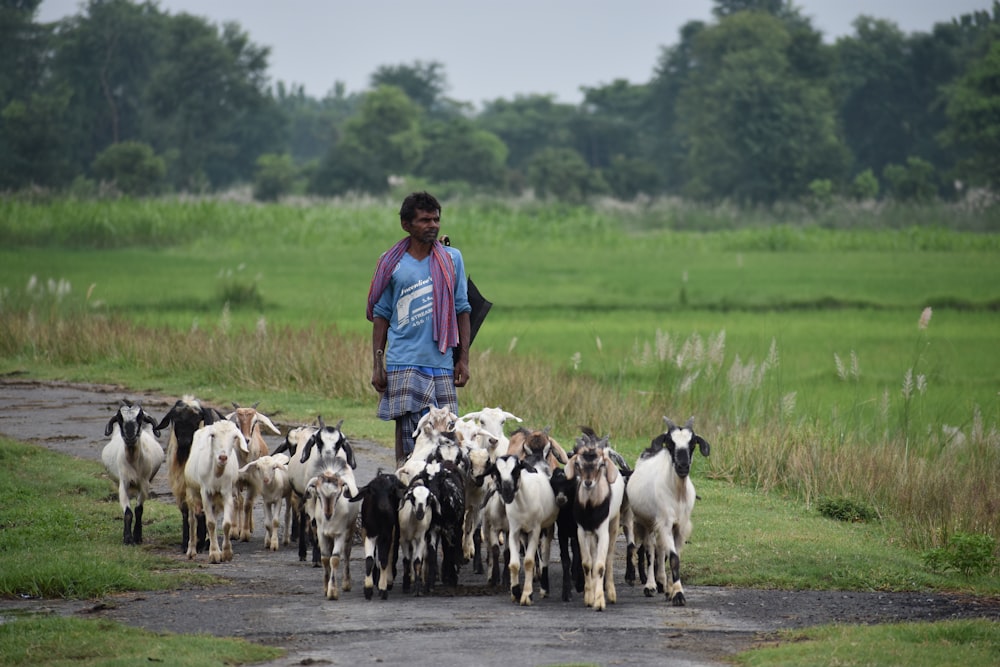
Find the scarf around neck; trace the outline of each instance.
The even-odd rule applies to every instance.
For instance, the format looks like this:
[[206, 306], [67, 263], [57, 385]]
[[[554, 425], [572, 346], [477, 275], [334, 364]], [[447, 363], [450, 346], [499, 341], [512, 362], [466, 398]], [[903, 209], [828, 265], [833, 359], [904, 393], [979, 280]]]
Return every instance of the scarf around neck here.
[[[430, 269], [433, 286], [433, 338], [438, 344], [439, 351], [443, 354], [449, 349], [458, 345], [458, 330], [454, 299], [455, 273], [453, 261], [439, 241], [435, 241], [432, 247]], [[381, 256], [377, 264], [369, 291], [366, 316], [369, 321], [374, 320], [374, 307], [389, 283], [393, 272], [409, 248], [411, 238], [407, 237], [400, 240]]]

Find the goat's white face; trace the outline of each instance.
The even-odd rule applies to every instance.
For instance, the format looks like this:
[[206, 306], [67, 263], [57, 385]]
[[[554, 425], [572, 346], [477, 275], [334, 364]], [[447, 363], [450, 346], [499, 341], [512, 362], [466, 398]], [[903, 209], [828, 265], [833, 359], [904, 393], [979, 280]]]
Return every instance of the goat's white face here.
[[506, 504], [513, 501], [517, 489], [520, 469], [519, 468], [520, 462], [515, 455], [506, 455], [498, 458], [495, 464], [496, 475], [501, 496]]
[[691, 443], [693, 436], [693, 432], [687, 428], [679, 428], [671, 430], [668, 434], [668, 448], [672, 457], [674, 470], [681, 479], [687, 477], [690, 472], [691, 460]]
[[126, 444], [130, 446], [134, 446], [138, 440], [142, 427], [141, 418], [142, 410], [140, 406], [134, 405], [130, 406], [126, 405], [122, 405], [118, 411], [121, 417], [121, 431], [122, 437]]
[[319, 510], [328, 521], [333, 515], [334, 509], [344, 490], [344, 482], [338, 475], [326, 473], [319, 480], [316, 488], [317, 496], [316, 501], [319, 506]]
[[418, 485], [411, 488], [407, 495], [413, 506], [414, 517], [419, 521], [423, 519], [428, 509], [429, 504], [430, 492], [428, 488], [422, 485]]

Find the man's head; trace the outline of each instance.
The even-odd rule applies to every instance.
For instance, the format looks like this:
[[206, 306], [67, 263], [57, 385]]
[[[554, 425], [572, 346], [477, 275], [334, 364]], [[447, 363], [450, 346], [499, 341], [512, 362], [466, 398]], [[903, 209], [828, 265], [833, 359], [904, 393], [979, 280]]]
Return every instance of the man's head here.
[[414, 220], [417, 215], [417, 210], [422, 211], [440, 214], [441, 210], [441, 205], [435, 197], [425, 191], [421, 192], [415, 192], [407, 196], [402, 203], [399, 213], [401, 223], [406, 223]]

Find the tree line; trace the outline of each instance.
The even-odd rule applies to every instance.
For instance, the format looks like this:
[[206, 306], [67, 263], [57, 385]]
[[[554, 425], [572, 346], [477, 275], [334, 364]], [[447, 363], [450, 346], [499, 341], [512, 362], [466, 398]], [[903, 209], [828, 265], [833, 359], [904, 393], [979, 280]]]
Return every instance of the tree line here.
[[599, 194], [631, 199], [641, 195], [761, 204], [812, 197], [925, 199], [960, 196], [970, 188], [998, 189], [1000, 179], [1000, 5], [935, 24], [929, 32], [903, 33], [894, 22], [862, 15], [853, 22], [854, 32], [830, 44], [790, 0], [715, 0], [712, 21], [689, 21], [661, 52], [649, 82], [581, 86], [581, 104], [558, 103], [552, 95], [526, 95], [486, 102], [481, 109], [449, 97], [446, 70], [438, 61], [382, 65], [371, 74], [369, 89], [349, 94], [339, 81], [321, 99], [306, 94], [302, 86], [270, 81], [267, 48], [254, 43], [235, 21], [218, 26], [198, 16], [165, 13], [152, 1], [89, 0], [76, 15], [51, 24], [35, 20], [40, 0], [0, 0], [0, 191], [39, 187], [81, 193], [107, 188], [136, 196], [171, 191], [204, 192], [252, 182], [257, 199], [273, 199], [294, 191], [327, 196], [353, 192], [382, 193], [399, 176], [457, 191], [518, 193], [530, 189], [538, 196], [578, 202]]

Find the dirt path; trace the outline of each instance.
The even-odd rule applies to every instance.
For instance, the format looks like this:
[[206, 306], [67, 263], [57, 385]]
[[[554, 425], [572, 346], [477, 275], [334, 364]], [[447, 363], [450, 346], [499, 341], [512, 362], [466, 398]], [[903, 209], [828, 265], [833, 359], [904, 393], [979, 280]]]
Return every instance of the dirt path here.
[[[199, 554], [203, 566], [230, 584], [164, 593], [130, 593], [92, 601], [0, 600], [0, 610], [42, 610], [109, 619], [157, 631], [235, 636], [287, 649], [287, 656], [271, 665], [433, 664], [439, 667], [533, 665], [578, 662], [606, 665], [716, 665], [777, 630], [832, 622], [865, 623], [981, 617], [1000, 618], [1000, 606], [958, 596], [921, 593], [795, 592], [690, 586], [687, 608], [672, 608], [661, 597], [650, 599], [621, 582], [624, 546], [619, 540], [618, 603], [601, 614], [584, 608], [580, 594], [566, 604], [556, 595], [525, 609], [511, 603], [507, 593], [493, 593], [468, 565], [462, 568], [460, 586], [422, 599], [403, 595], [398, 585], [386, 601], [366, 601], [362, 595], [363, 555], [359, 544], [352, 553], [352, 589], [335, 602], [323, 598], [320, 571], [298, 560], [294, 546], [273, 553], [263, 550], [259, 507], [256, 534], [250, 543], [237, 543], [232, 563], [209, 566]], [[8, 378], [0, 381], [0, 434], [81, 458], [98, 459], [105, 440], [102, 432], [122, 396], [140, 400], [149, 412], [159, 419], [177, 399], [148, 392], [129, 392], [114, 386], [46, 383]], [[391, 467], [390, 450], [374, 442], [356, 441], [357, 480], [364, 484], [378, 469]], [[163, 469], [155, 482], [159, 502], [172, 502]], [[559, 582], [559, 562], [552, 564], [554, 582]]]

